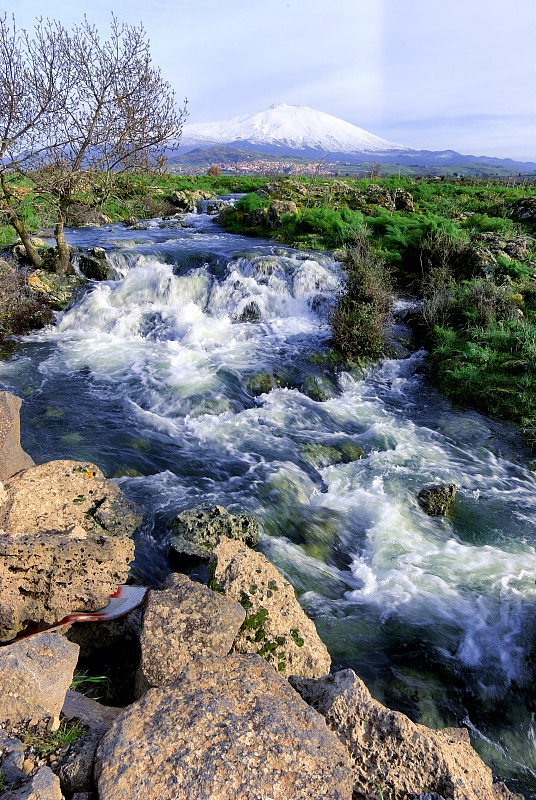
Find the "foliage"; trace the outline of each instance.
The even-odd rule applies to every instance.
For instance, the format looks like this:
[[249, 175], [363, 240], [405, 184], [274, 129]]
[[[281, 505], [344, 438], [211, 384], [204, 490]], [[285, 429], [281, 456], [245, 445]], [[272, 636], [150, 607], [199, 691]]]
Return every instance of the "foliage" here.
[[76, 722], [62, 722], [58, 730], [54, 732], [42, 731], [39, 730], [35, 731], [30, 728], [20, 736], [24, 745], [33, 747], [36, 754], [39, 758], [46, 758], [53, 753], [62, 747], [69, 746], [78, 740], [86, 733], [86, 729]]
[[53, 312], [51, 306], [44, 297], [32, 290], [28, 283], [28, 274], [23, 270], [18, 270], [15, 266], [0, 260], [0, 340], [7, 334], [21, 334], [26, 333], [33, 328], [40, 328], [53, 321]]
[[246, 214], [261, 208], [267, 208], [269, 205], [269, 201], [255, 193], [248, 193], [236, 203], [235, 208], [239, 211]]

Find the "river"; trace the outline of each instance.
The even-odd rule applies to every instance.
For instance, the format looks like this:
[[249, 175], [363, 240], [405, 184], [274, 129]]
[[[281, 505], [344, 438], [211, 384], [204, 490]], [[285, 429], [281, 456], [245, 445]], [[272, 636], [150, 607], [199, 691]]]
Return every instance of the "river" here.
[[[4, 346], [0, 384], [24, 398], [22, 417], [23, 445], [37, 462], [61, 457], [94, 461], [145, 509], [145, 524], [137, 542], [136, 571], [143, 579], [157, 583], [169, 569], [166, 554], [166, 525], [176, 512], [205, 502], [257, 514], [262, 522], [261, 550], [290, 578], [331, 653], [335, 668], [353, 667], [378, 699], [430, 726], [466, 725], [481, 756], [514, 789], [536, 799], [535, 645], [536, 495], [530, 455], [516, 429], [453, 406], [427, 385], [422, 351], [400, 360], [389, 360], [364, 374], [335, 370], [323, 356], [330, 333], [325, 313], [341, 282], [340, 266], [325, 254], [299, 252], [264, 241], [226, 234], [203, 213], [168, 221], [149, 221], [140, 231], [117, 225], [66, 232], [72, 245], [105, 247], [116, 279], [94, 284], [75, 306], [58, 316], [57, 325]], [[430, 518], [419, 507], [415, 495], [425, 485], [447, 482], [459, 486], [452, 519]]]

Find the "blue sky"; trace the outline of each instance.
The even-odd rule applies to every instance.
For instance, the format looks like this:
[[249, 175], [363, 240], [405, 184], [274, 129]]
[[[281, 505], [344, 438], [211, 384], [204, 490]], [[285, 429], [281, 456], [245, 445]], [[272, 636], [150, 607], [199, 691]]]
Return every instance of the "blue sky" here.
[[259, 111], [277, 102], [305, 105], [339, 117], [386, 138], [417, 148], [437, 150], [449, 148], [464, 152], [536, 161], [536, 59], [533, 54], [536, 37], [536, 0], [350, 0], [142, 0], [94, 0], [89, 4], [65, 0], [6, 0], [0, 8], [15, 15], [19, 27], [30, 27], [38, 15], [62, 20], [67, 25], [80, 21], [84, 15], [105, 32], [112, 10], [121, 21], [145, 24], [154, 59], [180, 99], [189, 97], [190, 122], [207, 122]]

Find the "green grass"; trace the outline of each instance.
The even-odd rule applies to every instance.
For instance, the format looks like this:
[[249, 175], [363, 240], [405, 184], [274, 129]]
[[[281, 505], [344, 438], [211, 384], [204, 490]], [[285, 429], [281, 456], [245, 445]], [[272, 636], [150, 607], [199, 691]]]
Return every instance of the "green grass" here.
[[53, 753], [62, 747], [69, 746], [85, 735], [86, 729], [77, 723], [70, 723], [62, 722], [59, 729], [55, 732], [41, 732], [29, 729], [21, 735], [21, 739], [24, 745], [33, 747], [38, 758], [46, 758]]

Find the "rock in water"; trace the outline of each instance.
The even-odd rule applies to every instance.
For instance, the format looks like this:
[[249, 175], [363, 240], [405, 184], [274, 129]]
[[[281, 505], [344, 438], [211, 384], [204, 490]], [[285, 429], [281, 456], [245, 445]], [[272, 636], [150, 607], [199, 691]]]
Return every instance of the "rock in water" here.
[[429, 516], [447, 516], [450, 512], [454, 501], [457, 488], [455, 484], [448, 484], [444, 485], [433, 485], [422, 489], [419, 493], [417, 498], [420, 505]]
[[26, 718], [42, 718], [59, 715], [77, 663], [79, 648], [59, 634], [45, 632], [4, 647], [0, 648], [0, 724], [9, 720], [13, 725]]
[[238, 540], [251, 547], [258, 545], [258, 521], [253, 515], [247, 514], [232, 515], [222, 506], [202, 506], [184, 511], [177, 515], [171, 524], [171, 550], [175, 555], [192, 557], [207, 560], [222, 536]]
[[20, 410], [22, 403], [21, 399], [7, 392], [0, 392], [0, 480], [5, 481], [17, 473], [34, 465], [33, 459], [22, 449], [20, 442]]
[[205, 800], [216, 797], [220, 800], [258, 800], [272, 798], [279, 800], [350, 800], [352, 793], [352, 777], [347, 753], [317, 712], [306, 705], [285, 680], [281, 678], [258, 656], [235, 656], [219, 657], [211, 656], [188, 663], [171, 686], [151, 690], [138, 702], [127, 708], [103, 739], [97, 754], [96, 773], [100, 800], [122, 800], [127, 797], [148, 800]]
[[205, 586], [198, 584], [181, 574], [172, 574], [167, 579], [163, 590], [150, 592], [144, 615], [141, 637], [141, 661], [137, 679], [139, 695], [150, 686], [161, 686], [169, 684], [176, 679], [185, 665], [194, 658], [209, 655], [225, 656], [229, 653], [246, 615], [242, 606], [223, 597]]
[[53, 624], [73, 610], [93, 611], [106, 606], [110, 596], [126, 579], [134, 551], [132, 536], [141, 521], [141, 515], [115, 483], [106, 479], [100, 470], [92, 464], [69, 461], [55, 461], [31, 468], [7, 481], [5, 485], [7, 496], [0, 508], [0, 526], [5, 532], [0, 533], [0, 641], [9, 641], [31, 621]]
[[249, 549], [238, 542], [223, 537], [214, 551], [214, 561], [210, 565], [213, 575], [212, 586], [243, 606], [247, 615], [241, 630], [234, 643], [234, 651], [242, 653], [257, 653], [270, 663], [273, 668], [285, 676], [296, 675], [307, 677], [318, 677], [329, 672], [331, 660], [326, 647], [319, 637], [313, 622], [307, 617], [297, 601], [293, 587], [263, 555]]
[[514, 796], [501, 784], [493, 784], [491, 771], [482, 761], [470, 744], [467, 729], [446, 729], [436, 731], [414, 723], [402, 713], [390, 710], [372, 698], [365, 685], [352, 670], [344, 670], [315, 681], [292, 679], [292, 683], [305, 700], [325, 716], [328, 725], [350, 752], [354, 775], [353, 800], [371, 800], [370, 788], [378, 785], [391, 800], [407, 800], [422, 792], [425, 797], [444, 797], [453, 800], [514, 800]]

